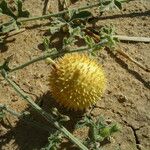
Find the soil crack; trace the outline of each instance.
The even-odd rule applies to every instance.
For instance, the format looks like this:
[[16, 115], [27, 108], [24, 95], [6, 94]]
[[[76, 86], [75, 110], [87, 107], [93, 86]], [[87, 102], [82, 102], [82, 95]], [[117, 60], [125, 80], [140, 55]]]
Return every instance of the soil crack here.
[[132, 125], [127, 125], [132, 129], [133, 133], [134, 137], [135, 137], [136, 147], [138, 150], [141, 150], [140, 146], [139, 148], [140, 143], [139, 139], [137, 135], [136, 131], [140, 129], [138, 128], [139, 129], [135, 129]]
[[134, 138], [135, 138], [135, 142], [137, 150], [141, 150], [140, 146], [141, 144], [138, 136], [136, 132], [138, 130], [139, 130], [144, 126], [141, 126], [137, 128], [134, 127], [125, 120], [123, 118], [122, 114], [119, 114], [121, 113], [112, 109], [100, 107], [98, 106], [93, 106], [95, 107], [91, 110], [90, 114], [94, 108], [105, 109], [105, 110], [109, 110], [113, 113], [117, 114], [120, 118], [123, 123], [127, 126], [130, 127], [133, 132]]

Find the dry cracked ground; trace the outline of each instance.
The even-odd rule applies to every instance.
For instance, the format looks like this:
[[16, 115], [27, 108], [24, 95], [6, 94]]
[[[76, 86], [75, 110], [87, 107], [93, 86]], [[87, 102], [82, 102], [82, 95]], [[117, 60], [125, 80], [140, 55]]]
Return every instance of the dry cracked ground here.
[[[124, 58], [118, 55], [117, 57], [109, 51], [103, 50], [99, 59], [103, 65], [107, 78], [107, 90], [102, 98], [90, 112], [93, 117], [101, 115], [108, 119], [121, 125], [121, 131], [113, 135], [113, 140], [109, 143], [103, 145], [102, 147], [106, 150], [115, 150], [118, 146], [122, 150], [150, 150], [150, 78], [149, 74]], [[135, 0], [123, 5], [122, 11], [114, 10], [116, 11], [107, 12], [96, 22], [96, 26], [99, 27], [106, 25], [114, 25], [116, 30], [117, 34], [121, 35], [150, 37], [150, 0]], [[42, 53], [42, 49], [41, 45], [43, 41], [43, 37], [46, 33], [40, 28], [47, 28], [49, 24], [49, 20], [43, 20], [41, 21], [33, 21], [24, 24], [25, 31], [8, 39], [7, 43], [0, 45], [0, 62], [2, 63], [8, 56], [13, 55], [13, 59], [11, 62], [11, 67], [24, 63], [35, 57], [40, 55]], [[39, 149], [46, 144], [48, 135], [46, 132], [21, 121], [9, 114], [8, 114], [6, 119], [0, 125], [0, 149], [5, 150], [28, 150]], [[41, 61], [31, 65], [10, 75], [15, 82], [36, 101], [43, 100], [43, 108], [48, 111], [49, 108], [53, 102], [50, 95], [47, 80], [50, 68], [44, 61]], [[31, 109], [0, 76], [0, 103], [6, 104], [11, 108], [19, 112]], [[124, 43], [120, 43], [121, 48], [136, 60], [146, 66], [150, 68], [150, 43], [134, 42], [128, 42]], [[45, 8], [44, 6], [45, 2], [44, 0], [24, 0], [24, 8], [28, 9], [32, 16], [42, 15]], [[75, 131], [71, 128], [75, 122], [69, 122], [66, 126], [72, 133], [78, 137], [86, 137], [87, 133], [87, 128]], [[49, 4], [49, 11], [56, 12], [59, 10], [58, 3], [56, 0], [51, 0]], [[76, 2], [71, 6], [76, 7], [83, 5], [90, 1], [82, 1]], [[70, 111], [70, 118], [80, 118], [79, 114], [74, 112], [73, 115]], [[69, 144], [62, 144], [61, 149], [72, 149]], [[37, 114], [33, 112], [35, 118], [44, 124], [44, 123]], [[97, 9], [92, 9], [95, 15], [97, 13]], [[60, 107], [57, 108], [62, 111]]]

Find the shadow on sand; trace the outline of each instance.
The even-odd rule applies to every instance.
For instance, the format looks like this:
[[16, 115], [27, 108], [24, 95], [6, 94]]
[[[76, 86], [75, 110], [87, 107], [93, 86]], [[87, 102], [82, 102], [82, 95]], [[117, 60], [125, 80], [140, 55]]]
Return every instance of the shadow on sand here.
[[[0, 149], [4, 149], [2, 148], [5, 144], [5, 146], [9, 143], [13, 141], [15, 142], [11, 145], [17, 145], [19, 150], [38, 150], [40, 149], [47, 144], [48, 137], [50, 133], [54, 133], [56, 131], [54, 127], [52, 126], [36, 112], [30, 107], [29, 107], [24, 111], [29, 111], [30, 113], [30, 115], [25, 119], [33, 120], [39, 123], [43, 128], [44, 126], [48, 127], [49, 131], [43, 129], [28, 122], [28, 123], [23, 119], [19, 119], [15, 127], [8, 126], [8, 125], [3, 124], [1, 125], [9, 130], [6, 133], [0, 137]], [[46, 112], [50, 113], [52, 108], [56, 107], [59, 111], [61, 113], [70, 117], [70, 120], [64, 123], [63, 125], [71, 132], [73, 132], [76, 124], [82, 117], [84, 113], [85, 112], [76, 112], [67, 110], [58, 105], [51, 96], [50, 92], [47, 93], [36, 99], [36, 102], [40, 102], [40, 104], [39, 104]], [[66, 142], [61, 145], [63, 148], [66, 147], [68, 148], [66, 149], [70, 149], [70, 148], [75, 150], [77, 148], [72, 147], [70, 142]]]

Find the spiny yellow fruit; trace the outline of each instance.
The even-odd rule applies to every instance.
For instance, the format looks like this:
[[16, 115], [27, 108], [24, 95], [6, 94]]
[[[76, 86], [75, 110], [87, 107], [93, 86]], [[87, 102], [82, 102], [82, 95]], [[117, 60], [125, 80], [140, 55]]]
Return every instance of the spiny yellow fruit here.
[[104, 73], [99, 63], [95, 60], [90, 58], [87, 54], [79, 53], [74, 53], [70, 54], [65, 54], [62, 58], [58, 58], [55, 62], [55, 65], [53, 65], [50, 76], [50, 80], [51, 90], [52, 95], [58, 103], [62, 105], [67, 108], [77, 110], [82, 110], [90, 106], [96, 102], [105, 90], [106, 81]]

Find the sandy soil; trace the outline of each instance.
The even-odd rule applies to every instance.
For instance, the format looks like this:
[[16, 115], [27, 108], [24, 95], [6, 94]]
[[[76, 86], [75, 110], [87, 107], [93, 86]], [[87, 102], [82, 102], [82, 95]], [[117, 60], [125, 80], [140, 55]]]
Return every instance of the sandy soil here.
[[[150, 78], [149, 74], [120, 56], [116, 57], [110, 51], [102, 51], [100, 58], [100, 62], [103, 64], [108, 80], [107, 90], [102, 98], [102, 100], [98, 101], [96, 105], [91, 112], [94, 117], [101, 115], [108, 119], [112, 120], [114, 122], [118, 122], [122, 127], [121, 131], [117, 133], [113, 136], [113, 141], [102, 146], [103, 148], [109, 150], [115, 150], [119, 145], [121, 150], [146, 150], [150, 149]], [[114, 25], [118, 34], [130, 36], [141, 36], [150, 37], [150, 1], [136, 0], [124, 5], [122, 11], [113, 11], [105, 13], [96, 23], [97, 26], [110, 25], [110, 24]], [[13, 59], [11, 63], [11, 67], [27, 62], [32, 58], [38, 56], [42, 53], [41, 44], [43, 41], [43, 36], [46, 32], [39, 30], [49, 21], [34, 21], [25, 24], [26, 28], [25, 32], [23, 32], [10, 38], [8, 42], [4, 45], [0, 45], [0, 63], [2, 63], [4, 59], [13, 54]], [[41, 130], [26, 123], [8, 114], [7, 117], [10, 123], [6, 120], [0, 124], [0, 149], [5, 150], [32, 150], [39, 149], [46, 144], [48, 135], [46, 131]], [[52, 107], [53, 101], [51, 98], [47, 81], [50, 68], [44, 61], [41, 61], [16, 72], [10, 74], [11, 78], [26, 92], [30, 94], [35, 101], [43, 100], [43, 108], [48, 111], [49, 107]], [[4, 103], [15, 110], [20, 112], [21, 111], [29, 110], [30, 108], [0, 76], [0, 103]], [[143, 43], [139, 42], [140, 43], [120, 43], [122, 49], [135, 59], [144, 65], [150, 67], [150, 53], [149, 55], [150, 44]], [[40, 0], [24, 0], [24, 7], [30, 11], [32, 16], [42, 15], [44, 6], [44, 1]], [[85, 137], [87, 133], [87, 129], [74, 131], [72, 126], [76, 123], [71, 121], [65, 126], [77, 136]], [[50, 7], [50, 11], [54, 12], [58, 12], [58, 5], [52, 0]], [[70, 113], [70, 117], [78, 120], [81, 116], [77, 113]], [[40, 118], [37, 114], [33, 112], [33, 115], [36, 120], [40, 120]], [[61, 149], [66, 146], [68, 150], [71, 149], [68, 144], [63, 144]], [[63, 108], [58, 107], [59, 110], [63, 112]], [[96, 14], [97, 10], [93, 9], [92, 11]], [[77, 2], [73, 5], [79, 5]]]

